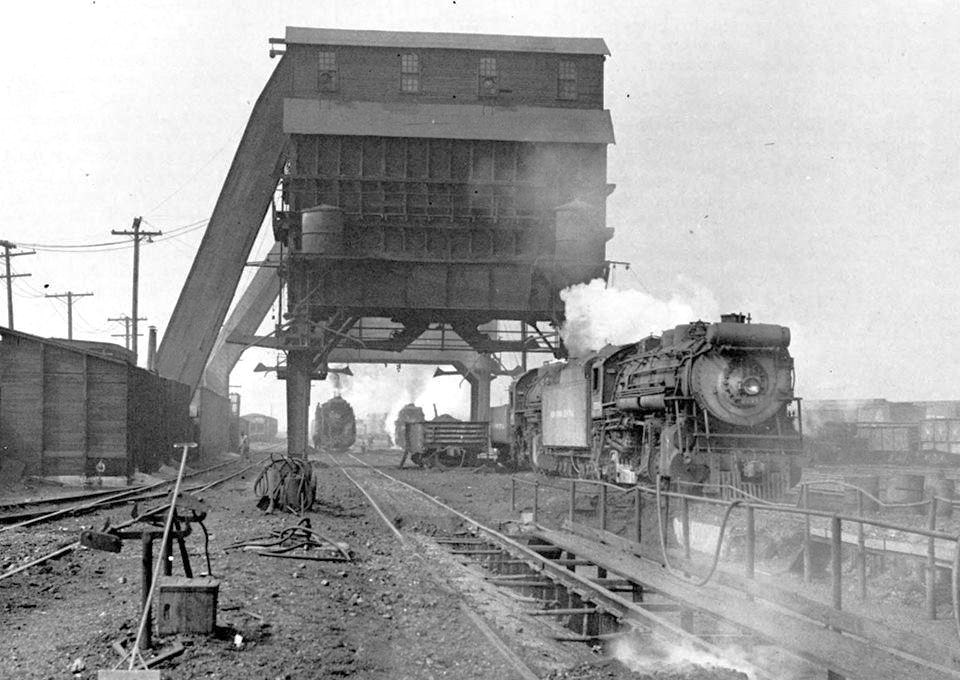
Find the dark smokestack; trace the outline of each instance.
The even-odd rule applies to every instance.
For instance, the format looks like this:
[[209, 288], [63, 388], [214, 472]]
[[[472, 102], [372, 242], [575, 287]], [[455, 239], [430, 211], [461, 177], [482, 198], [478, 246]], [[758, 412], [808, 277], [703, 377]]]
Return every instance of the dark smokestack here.
[[148, 335], [148, 344], [147, 367], [151, 372], [156, 370], [157, 338], [157, 330], [155, 326], [149, 326]]

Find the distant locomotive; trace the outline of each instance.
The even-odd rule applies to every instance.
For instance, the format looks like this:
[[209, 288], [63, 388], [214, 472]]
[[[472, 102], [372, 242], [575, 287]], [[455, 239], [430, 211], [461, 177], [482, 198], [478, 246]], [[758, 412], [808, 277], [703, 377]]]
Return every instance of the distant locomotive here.
[[508, 431], [513, 462], [569, 476], [597, 477], [626, 484], [665, 477], [678, 481], [723, 483], [771, 496], [794, 482], [799, 470], [795, 459], [802, 450], [802, 436], [797, 424], [798, 399], [794, 398], [793, 361], [788, 351], [790, 330], [778, 325], [749, 323], [742, 314], [724, 315], [719, 323], [693, 322], [626, 346], [610, 346], [588, 357], [548, 365], [523, 373], [511, 387], [511, 410], [494, 409], [493, 445], [504, 446], [502, 433]]
[[425, 420], [424, 410], [413, 403], [407, 403], [399, 412], [395, 424], [395, 431], [394, 442], [400, 449], [406, 449], [406, 424], [413, 422], [421, 422]]
[[356, 421], [353, 409], [349, 403], [338, 395], [315, 407], [314, 444], [316, 448], [340, 452], [348, 449], [356, 440]]

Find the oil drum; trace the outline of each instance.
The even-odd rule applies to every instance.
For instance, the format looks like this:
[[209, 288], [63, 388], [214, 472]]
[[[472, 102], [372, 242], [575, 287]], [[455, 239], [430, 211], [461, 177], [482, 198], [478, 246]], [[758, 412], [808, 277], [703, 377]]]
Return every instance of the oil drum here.
[[[887, 502], [892, 503], [915, 503], [923, 500], [924, 479], [923, 475], [907, 474], [901, 474], [892, 476], [887, 487]], [[919, 505], [918, 512], [923, 512], [923, 507]]]

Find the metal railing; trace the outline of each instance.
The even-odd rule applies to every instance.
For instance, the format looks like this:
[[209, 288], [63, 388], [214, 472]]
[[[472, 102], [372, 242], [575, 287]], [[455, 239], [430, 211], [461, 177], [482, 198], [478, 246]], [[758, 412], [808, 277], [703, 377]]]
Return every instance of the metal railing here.
[[[644, 495], [664, 503], [658, 512], [661, 534], [669, 538], [670, 500], [679, 501], [682, 549], [685, 560], [691, 560], [690, 508], [695, 504], [720, 508], [727, 513], [742, 511], [744, 524], [743, 574], [749, 579], [756, 579], [757, 545], [757, 512], [801, 518], [804, 526], [802, 549], [802, 575], [805, 583], [811, 582], [813, 575], [812, 559], [814, 534], [812, 523], [813, 519], [827, 520], [829, 528], [825, 536], [830, 545], [831, 603], [834, 609], [843, 610], [843, 527], [856, 525], [857, 582], [860, 599], [867, 600], [867, 556], [879, 550], [867, 546], [865, 527], [897, 531], [906, 535], [926, 539], [926, 553], [904, 554], [911, 559], [923, 559], [925, 566], [925, 603], [927, 618], [937, 618], [935, 587], [938, 564], [937, 541], [950, 543], [954, 549], [950, 560], [940, 559], [942, 567], [949, 563], [952, 573], [952, 612], [960, 633], [957, 596], [960, 555], [960, 535], [937, 530], [937, 509], [945, 502], [955, 507], [958, 501], [933, 495], [922, 501], [906, 503], [885, 503], [862, 488], [840, 482], [812, 482], [801, 485], [801, 506], [796, 506], [770, 502], [737, 490], [738, 498], [731, 500], [640, 486], [624, 487], [597, 480], [569, 479], [566, 486], [548, 484], [511, 477], [511, 508], [516, 511], [518, 486], [529, 486], [533, 488], [532, 521], [537, 524], [540, 515], [541, 491], [544, 487], [564, 492], [568, 498], [566, 513], [572, 523], [581, 512], [577, 506], [578, 498], [588, 494], [597, 498], [592, 505], [599, 530], [609, 531], [609, 511], [611, 507], [611, 492], [631, 497], [632, 513], [626, 524], [626, 540], [639, 544], [643, 529], [641, 522]], [[809, 508], [809, 488], [821, 484], [839, 484], [857, 491], [858, 516]], [[870, 499], [883, 508], [926, 508], [926, 528], [907, 526], [864, 514], [864, 499]], [[723, 524], [718, 539], [717, 553], [723, 540]]]

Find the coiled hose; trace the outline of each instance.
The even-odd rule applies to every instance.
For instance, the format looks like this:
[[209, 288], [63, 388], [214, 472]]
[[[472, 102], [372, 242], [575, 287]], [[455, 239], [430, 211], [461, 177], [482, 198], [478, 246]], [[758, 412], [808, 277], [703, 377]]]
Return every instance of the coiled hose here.
[[667, 554], [661, 503], [661, 484], [664, 477], [658, 475], [655, 484], [655, 492], [657, 511], [657, 522], [660, 548], [663, 564], [671, 574], [698, 587], [703, 586], [710, 582], [717, 569], [724, 535], [731, 514], [734, 508], [742, 504], [742, 500], [734, 500], [728, 506], [724, 514], [710, 568], [706, 576], [698, 581], [689, 578], [681, 571], [675, 568], [670, 562]]

